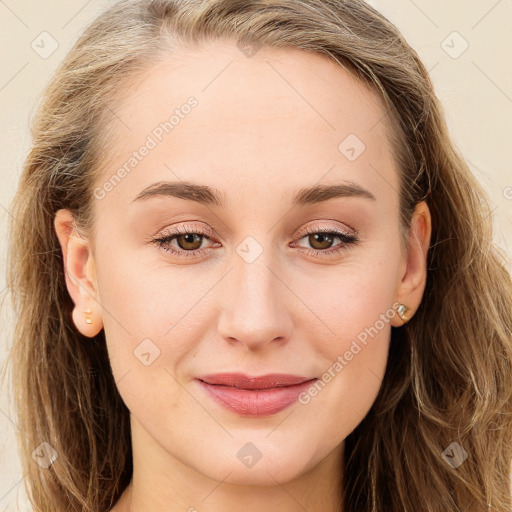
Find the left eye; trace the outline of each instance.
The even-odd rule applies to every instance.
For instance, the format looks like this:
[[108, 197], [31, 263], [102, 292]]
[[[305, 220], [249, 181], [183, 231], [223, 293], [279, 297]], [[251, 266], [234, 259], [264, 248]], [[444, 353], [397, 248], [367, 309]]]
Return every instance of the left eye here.
[[[199, 230], [188, 232], [186, 228], [180, 227], [160, 238], [154, 240], [155, 243], [164, 250], [179, 257], [192, 257], [197, 255], [203, 251], [202, 247], [202, 239], [212, 240], [209, 235]], [[358, 242], [358, 238], [354, 235], [335, 230], [331, 231], [311, 230], [300, 238], [298, 240], [306, 239], [314, 249], [304, 248], [306, 253], [321, 256], [339, 252], [345, 248]], [[333, 241], [337, 237], [341, 242], [332, 249]], [[296, 242], [294, 242], [294, 246], [303, 247]], [[175, 240], [177, 247], [172, 244]]]
[[[335, 252], [346, 246], [356, 242], [358, 240], [355, 236], [336, 231], [332, 232], [322, 231], [316, 231], [306, 235], [298, 240], [307, 239], [308, 243], [312, 246], [314, 251], [325, 253]], [[342, 242], [337, 245], [337, 249], [331, 249], [333, 242], [337, 237]]]

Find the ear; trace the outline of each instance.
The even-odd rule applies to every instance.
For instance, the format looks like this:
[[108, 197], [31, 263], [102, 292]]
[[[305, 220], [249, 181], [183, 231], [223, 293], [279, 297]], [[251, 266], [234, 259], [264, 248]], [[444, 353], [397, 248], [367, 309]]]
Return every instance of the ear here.
[[78, 233], [72, 213], [66, 209], [57, 210], [54, 220], [54, 226], [62, 251], [66, 286], [75, 306], [72, 315], [73, 321], [78, 330], [87, 337], [93, 337], [99, 333], [103, 326], [93, 255], [89, 242]]
[[429, 209], [425, 201], [417, 203], [410, 225], [407, 251], [405, 258], [396, 292], [396, 303], [407, 305], [406, 317], [404, 321], [398, 314], [393, 317], [391, 324], [396, 327], [401, 326], [412, 317], [419, 306], [421, 302], [426, 284], [427, 272], [427, 257], [431, 236], [431, 218]]

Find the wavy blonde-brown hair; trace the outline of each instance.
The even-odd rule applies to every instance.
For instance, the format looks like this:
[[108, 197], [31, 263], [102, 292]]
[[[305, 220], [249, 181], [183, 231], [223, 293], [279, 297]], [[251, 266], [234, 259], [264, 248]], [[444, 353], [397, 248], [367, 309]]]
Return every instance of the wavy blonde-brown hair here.
[[[400, 182], [401, 229], [406, 233], [415, 204], [426, 199], [432, 215], [432, 237], [428, 255], [428, 275], [423, 301], [409, 324], [392, 330], [387, 371], [377, 399], [364, 420], [346, 439], [345, 460], [344, 512], [476, 512], [480, 511], [509, 512], [512, 508], [509, 478], [512, 455], [512, 294], [506, 257], [492, 242], [491, 212], [488, 198], [451, 141], [442, 110], [424, 65], [393, 24], [360, 0], [124, 0], [112, 6], [91, 23], [63, 61], [45, 91], [32, 126], [33, 145], [27, 157], [12, 208], [13, 223], [10, 235], [9, 278], [16, 317], [15, 337], [11, 357], [20, 446], [29, 495], [36, 511], [109, 511], [131, 479], [132, 467], [129, 413], [118, 392], [111, 371], [103, 330], [92, 340], [83, 337], [71, 322], [72, 301], [66, 289], [60, 246], [52, 223], [57, 209], [70, 208], [84, 232], [92, 228], [93, 183], [115, 133], [109, 123], [116, 99], [123, 88], [129, 89], [155, 63], [172, 56], [174, 49], [218, 38], [284, 49], [299, 49], [330, 56], [375, 92], [386, 106]], [[41, 469], [29, 455], [44, 440], [60, 454], [48, 469]], [[463, 446], [469, 457], [455, 469], [440, 455], [453, 441]]]

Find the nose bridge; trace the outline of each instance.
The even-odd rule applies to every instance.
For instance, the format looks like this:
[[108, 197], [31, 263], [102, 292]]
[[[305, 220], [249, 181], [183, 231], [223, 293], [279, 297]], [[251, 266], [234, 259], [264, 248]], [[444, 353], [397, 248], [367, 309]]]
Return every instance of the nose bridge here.
[[[284, 288], [280, 280], [275, 275], [272, 262], [276, 261], [269, 250], [263, 250], [253, 261], [246, 255], [255, 250], [254, 242], [246, 239], [237, 249], [237, 254], [233, 254], [233, 268], [228, 279], [228, 284], [224, 286], [218, 330], [221, 336], [228, 341], [237, 341], [252, 349], [258, 349], [263, 347], [274, 340], [288, 340], [291, 321], [289, 314], [284, 306], [287, 302], [283, 296]], [[244, 253], [244, 249], [250, 249]]]

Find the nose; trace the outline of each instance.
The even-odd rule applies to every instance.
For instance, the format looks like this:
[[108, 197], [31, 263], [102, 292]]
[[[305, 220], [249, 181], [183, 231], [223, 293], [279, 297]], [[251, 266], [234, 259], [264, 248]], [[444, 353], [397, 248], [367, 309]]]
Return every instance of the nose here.
[[220, 308], [221, 312], [218, 323], [218, 331], [220, 336], [230, 344], [243, 344], [247, 350], [256, 351], [264, 349], [268, 345], [275, 342], [283, 345], [290, 337], [293, 326], [292, 317], [287, 305], [291, 303], [293, 295], [283, 283], [279, 275], [279, 270], [271, 268], [267, 265], [268, 261], [261, 255], [255, 262], [249, 263], [240, 258], [235, 258], [234, 267], [220, 292], [221, 299]]

